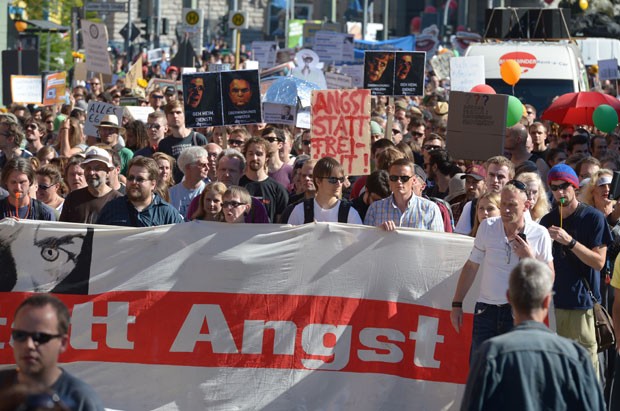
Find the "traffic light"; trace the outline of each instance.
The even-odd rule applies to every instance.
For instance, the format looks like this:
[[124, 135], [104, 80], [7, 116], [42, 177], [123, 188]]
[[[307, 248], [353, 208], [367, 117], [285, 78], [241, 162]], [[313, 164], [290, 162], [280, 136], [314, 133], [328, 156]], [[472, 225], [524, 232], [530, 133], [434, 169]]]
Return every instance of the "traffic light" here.
[[228, 26], [228, 19], [229, 19], [228, 15], [225, 15], [219, 18], [218, 29], [220, 35], [223, 36], [227, 36], [229, 27]]
[[141, 18], [141, 23], [140, 28], [139, 26], [141, 32], [140, 36], [149, 44], [151, 40], [151, 36], [153, 32], [153, 21], [151, 17]]

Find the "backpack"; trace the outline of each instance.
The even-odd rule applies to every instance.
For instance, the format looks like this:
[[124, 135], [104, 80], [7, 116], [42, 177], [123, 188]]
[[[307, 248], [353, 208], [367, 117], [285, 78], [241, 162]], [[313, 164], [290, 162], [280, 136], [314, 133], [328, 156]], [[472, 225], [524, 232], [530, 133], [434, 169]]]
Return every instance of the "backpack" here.
[[[310, 223], [314, 222], [314, 199], [313, 198], [309, 199], [305, 199], [303, 202], [304, 208], [304, 224]], [[349, 211], [351, 207], [351, 203], [341, 199], [338, 212], [338, 223], [347, 223]]]

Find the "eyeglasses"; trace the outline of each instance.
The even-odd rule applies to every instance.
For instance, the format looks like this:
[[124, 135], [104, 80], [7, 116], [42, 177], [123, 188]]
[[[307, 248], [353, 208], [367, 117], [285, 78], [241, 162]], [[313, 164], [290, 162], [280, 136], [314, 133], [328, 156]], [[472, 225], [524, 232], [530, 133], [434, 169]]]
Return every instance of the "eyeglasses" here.
[[225, 208], [231, 207], [236, 208], [242, 205], [246, 205], [246, 203], [234, 201], [226, 201], [222, 202], [222, 207]]
[[162, 95], [151, 95], [152, 98], [158, 99], [162, 99], [165, 97]]
[[162, 126], [156, 123], [151, 123], [153, 124], [147, 124], [147, 129], [152, 129], [159, 130], [161, 127]]
[[126, 178], [128, 182], [134, 182], [140, 184], [144, 183], [145, 182], [150, 180], [139, 176], [134, 176], [130, 175]]
[[48, 185], [43, 184], [39, 184], [38, 186], [38, 190], [46, 191], [50, 188], [54, 186], [54, 184]]
[[506, 183], [507, 185], [511, 185], [524, 192], [527, 192], [527, 187], [523, 182], [516, 180], [512, 179], [514, 180], [511, 180]]
[[442, 148], [441, 146], [435, 145], [424, 145], [423, 148], [424, 150], [429, 151], [437, 150]]
[[394, 182], [398, 182], [399, 180], [403, 183], [405, 183], [409, 181], [413, 176], [404, 175], [400, 176], [396, 175], [390, 175], [389, 178], [390, 181]]
[[31, 124], [26, 127], [27, 130], [37, 130], [38, 128], [36, 124]]
[[235, 146], [239, 146], [244, 144], [244, 141], [242, 140], [229, 139], [228, 141], [228, 145]]
[[268, 141], [270, 143], [272, 143], [278, 141], [278, 138], [276, 137], [264, 137], [264, 139]]
[[13, 329], [11, 333], [13, 340], [17, 342], [25, 342], [28, 338], [32, 339], [34, 343], [42, 345], [47, 343], [54, 338], [58, 338], [62, 337], [62, 334], [51, 334], [40, 332], [30, 332], [19, 330]]
[[331, 176], [333, 177], [321, 177], [319, 178], [327, 180], [330, 184], [334, 184], [334, 185], [339, 183], [342, 184], [344, 183], [345, 179], [344, 177], [335, 177]]
[[311, 144], [311, 140], [302, 140], [302, 144], [306, 146], [312, 145]]
[[565, 182], [563, 183], [558, 185], [550, 184], [549, 186], [552, 191], [565, 190], [570, 186], [571, 186], [571, 183], [567, 182]]

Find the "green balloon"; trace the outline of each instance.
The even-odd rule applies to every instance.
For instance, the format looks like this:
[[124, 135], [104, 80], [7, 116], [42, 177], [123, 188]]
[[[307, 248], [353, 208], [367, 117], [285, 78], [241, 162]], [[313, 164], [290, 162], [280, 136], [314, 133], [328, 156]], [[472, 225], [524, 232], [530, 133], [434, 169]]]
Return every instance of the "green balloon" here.
[[603, 132], [608, 133], [614, 130], [618, 123], [618, 115], [615, 109], [609, 105], [605, 104], [602, 104], [595, 109], [592, 115], [592, 119], [593, 123], [599, 130]]
[[523, 114], [523, 106], [519, 99], [513, 96], [509, 96], [508, 101], [506, 119], [506, 126], [511, 127], [518, 123], [521, 118], [522, 118]]

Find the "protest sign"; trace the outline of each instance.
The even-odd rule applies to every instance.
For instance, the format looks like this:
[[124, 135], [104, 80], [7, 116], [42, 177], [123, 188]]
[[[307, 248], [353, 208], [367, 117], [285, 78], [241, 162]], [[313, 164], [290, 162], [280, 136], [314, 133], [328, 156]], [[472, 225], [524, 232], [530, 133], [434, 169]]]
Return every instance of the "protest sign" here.
[[16, 103], [29, 104], [42, 104], [42, 97], [43, 89], [41, 76], [37, 75], [10, 75], [11, 83], [11, 89], [12, 101]]
[[351, 77], [352, 81], [352, 88], [363, 88], [364, 80], [364, 64], [356, 64], [354, 65], [344, 65], [339, 68], [340, 72]]
[[253, 59], [259, 62], [260, 69], [273, 67], [276, 63], [277, 49], [277, 43], [274, 41], [253, 41], [252, 44], [252, 51]]
[[301, 129], [310, 129], [311, 127], [311, 112], [310, 107], [302, 107], [297, 110], [296, 119], [296, 127], [297, 127]]
[[485, 71], [484, 56], [468, 56], [466, 57], [452, 57], [450, 60], [450, 89], [453, 91], [461, 91], [468, 92], [477, 85], [481, 84], [485, 84]]
[[403, 37], [389, 40], [381, 41], [355, 40], [354, 43], [354, 51], [356, 60], [360, 60], [364, 58], [365, 51], [374, 51], [385, 50], [394, 51], [398, 50], [403, 51], [416, 51], [416, 35], [409, 35]]
[[317, 85], [321, 89], [326, 89], [326, 84], [325, 77], [322, 69], [324, 64], [319, 61], [318, 55], [313, 50], [303, 49], [298, 52], [295, 56], [296, 67], [292, 71], [292, 76]]
[[163, 56], [163, 51], [160, 47], [156, 49], [148, 50], [147, 53], [147, 59], [149, 63], [156, 63], [161, 61]]
[[230, 71], [218, 73], [221, 77], [221, 85], [224, 115], [223, 116], [225, 125], [237, 125], [261, 123], [262, 119], [259, 76], [258, 70], [240, 70], [238, 71]]
[[264, 102], [263, 105], [263, 117], [265, 123], [282, 124], [291, 125], [295, 125], [296, 106]]
[[136, 62], [130, 67], [126, 75], [125, 80], [125, 86], [130, 89], [134, 89], [138, 87], [138, 80], [143, 79], [142, 62], [142, 58], [138, 58]]
[[87, 20], [81, 20], [81, 31], [84, 43], [87, 69], [93, 72], [106, 74], [111, 76], [113, 74], [110, 63], [108, 51], [108, 36], [105, 24], [92, 22]]
[[208, 64], [208, 72], [215, 72], [230, 71], [231, 69], [231, 65], [227, 63], [222, 64], [214, 63], [210, 63], [212, 64]]
[[441, 80], [448, 79], [450, 76], [450, 61], [452, 57], [449, 53], [442, 54], [433, 56], [430, 60], [430, 64], [436, 76]]
[[312, 21], [306, 21], [303, 25], [303, 35], [302, 44], [304, 48], [313, 48], [314, 44], [315, 36], [318, 31], [324, 31], [341, 32], [341, 28], [339, 24], [333, 23], [323, 22], [319, 20], [314, 20]]
[[74, 71], [73, 80], [76, 81], [85, 81], [87, 80], [87, 76], [88, 70], [86, 66], [86, 62], [75, 62], [74, 67]]
[[87, 136], [98, 136], [98, 131], [96, 126], [98, 126], [104, 116], [110, 114], [116, 115], [120, 124], [122, 124], [123, 112], [124, 108], [121, 106], [117, 106], [108, 103], [91, 100], [87, 105], [86, 121], [84, 127], [84, 134]]
[[372, 95], [385, 96], [390, 96], [394, 94], [394, 52], [388, 51], [367, 51], [364, 55], [364, 88], [370, 90]]
[[223, 125], [221, 88], [220, 75], [217, 73], [194, 73], [192, 74], [184, 74], [182, 78], [184, 95], [183, 95], [185, 111], [185, 122], [188, 127], [206, 127]]
[[472, 93], [453, 91], [450, 96], [447, 137], [446, 143], [451, 155], [457, 158], [468, 160], [484, 160], [497, 155], [504, 155], [504, 140], [506, 129], [506, 119], [508, 99], [507, 95]]
[[158, 87], [164, 90], [169, 86], [173, 86], [178, 90], [182, 90], [182, 84], [180, 80], [175, 81], [175, 80], [156, 78], [154, 77], [150, 79], [145, 92], [149, 93], [153, 88]]
[[354, 60], [353, 35], [326, 31], [318, 31], [315, 35], [313, 49], [319, 57], [321, 61], [332, 63], [350, 62]]
[[394, 95], [399, 96], [403, 95], [410, 96], [424, 96], [425, 58], [425, 52], [405, 52], [395, 52], [395, 59], [394, 88]]
[[136, 106], [140, 106], [139, 105], [140, 102], [138, 97], [121, 97], [120, 101], [120, 105], [124, 107]]
[[618, 77], [618, 62], [616, 58], [611, 59], [598, 60], [598, 68], [599, 66], [598, 76], [600, 81], [609, 80], [613, 80], [615, 81]]
[[139, 120], [146, 124], [148, 120], [148, 115], [155, 110], [150, 106], [140, 106], [134, 105], [132, 106], [125, 106], [129, 112], [135, 120]]
[[327, 156], [335, 158], [342, 165], [347, 175], [361, 175], [370, 174], [370, 90], [354, 89], [352, 90], [316, 90], [312, 92], [312, 103], [311, 107], [312, 117], [311, 137], [312, 143], [312, 155], [315, 160]]
[[[46, 284], [36, 291], [52, 290], [68, 305], [72, 315], [69, 343], [60, 358], [63, 368], [93, 386], [108, 409], [126, 410], [201, 409], [278, 410], [408, 410], [458, 410], [467, 374], [475, 292], [470, 292], [464, 303], [464, 325], [458, 334], [450, 323], [451, 302], [458, 275], [474, 244], [470, 237], [402, 228], [389, 234], [378, 228], [322, 223], [291, 227], [262, 224], [231, 225], [200, 221], [169, 226], [138, 229], [4, 219], [0, 224], [0, 240], [6, 281], [0, 297], [0, 365], [11, 367], [15, 360], [9, 342], [14, 310], [36, 284]], [[55, 275], [53, 283], [41, 273]], [[66, 257], [68, 246], [75, 257]]]
[[66, 72], [60, 72], [56, 73], [52, 73], [45, 76], [45, 85], [43, 99], [43, 105], [50, 106], [48, 105], [60, 104], [65, 103], [66, 83]]
[[351, 77], [345, 74], [336, 73], [330, 72], [326, 72], [325, 75], [326, 84], [328, 89], [348, 89], [353, 88], [353, 82]]

